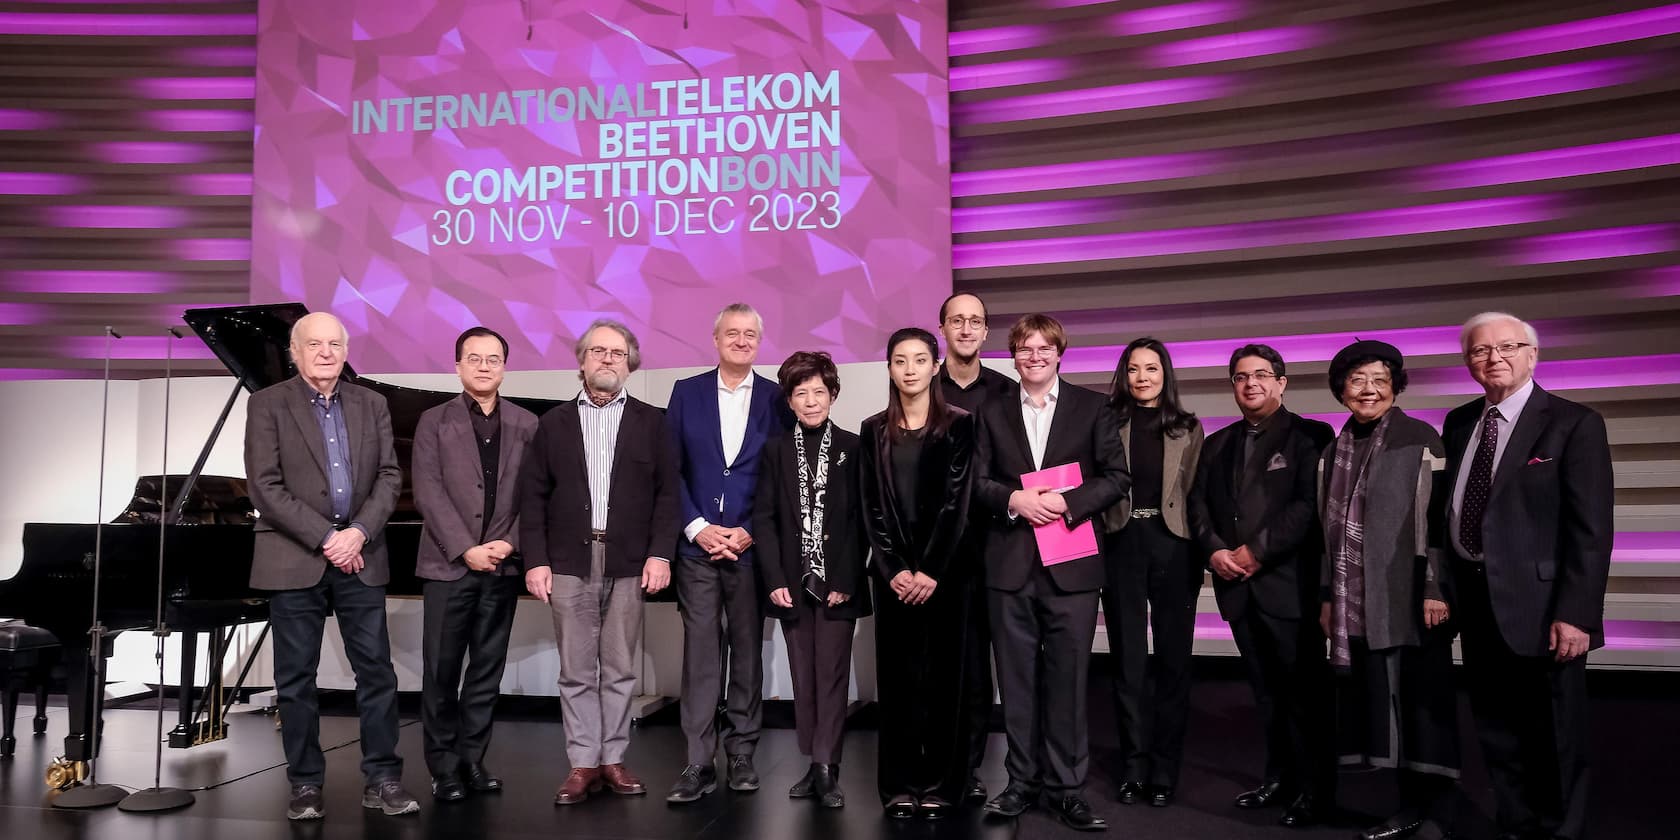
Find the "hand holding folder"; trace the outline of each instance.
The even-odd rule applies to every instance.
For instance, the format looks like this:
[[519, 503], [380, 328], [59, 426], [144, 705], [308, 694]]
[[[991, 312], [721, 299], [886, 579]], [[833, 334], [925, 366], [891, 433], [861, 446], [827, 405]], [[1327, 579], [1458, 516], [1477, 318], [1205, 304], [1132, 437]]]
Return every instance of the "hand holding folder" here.
[[[1063, 518], [1034, 527], [1035, 537], [1043, 565], [1048, 566], [1096, 555], [1098, 551], [1094, 529], [1089, 519], [1070, 529]], [[1023, 487], [1048, 487], [1059, 494], [1082, 485], [1082, 470], [1076, 461], [1023, 474], [1021, 478]]]

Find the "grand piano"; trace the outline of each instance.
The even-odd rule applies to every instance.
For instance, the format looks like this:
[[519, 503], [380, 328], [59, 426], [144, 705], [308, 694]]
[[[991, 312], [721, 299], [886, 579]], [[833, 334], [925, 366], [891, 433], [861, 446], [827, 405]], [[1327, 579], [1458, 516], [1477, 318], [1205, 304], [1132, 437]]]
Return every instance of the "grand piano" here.
[[[101, 582], [97, 617], [102, 641], [97, 656], [110, 657], [112, 637], [124, 631], [156, 631], [160, 531], [164, 542], [162, 585], [165, 628], [182, 634], [182, 670], [177, 725], [168, 738], [171, 747], [187, 747], [226, 736], [221, 662], [230, 645], [233, 626], [268, 619], [266, 594], [248, 587], [253, 540], [249, 500], [242, 497], [243, 480], [201, 474], [241, 391], [254, 392], [296, 375], [288, 350], [291, 326], [309, 310], [300, 303], [189, 309], [184, 319], [237, 380], [190, 474], [142, 477], [128, 508], [99, 535]], [[92, 615], [95, 524], [26, 523], [23, 532], [23, 560], [16, 575], [0, 583], [0, 614], [49, 630], [59, 638], [70, 715], [63, 756], [71, 763], [95, 758], [95, 727], [101, 725], [102, 686], [97, 686]], [[379, 391], [389, 402], [398, 457], [405, 477], [403, 495], [386, 530], [391, 570], [388, 596], [420, 595], [420, 584], [414, 573], [421, 523], [407, 482], [414, 430], [423, 411], [459, 393], [408, 388], [361, 377], [347, 364], [342, 379]], [[210, 667], [204, 691], [195, 692], [194, 664], [198, 633], [208, 634]], [[541, 415], [558, 401], [507, 396], [509, 400]]]

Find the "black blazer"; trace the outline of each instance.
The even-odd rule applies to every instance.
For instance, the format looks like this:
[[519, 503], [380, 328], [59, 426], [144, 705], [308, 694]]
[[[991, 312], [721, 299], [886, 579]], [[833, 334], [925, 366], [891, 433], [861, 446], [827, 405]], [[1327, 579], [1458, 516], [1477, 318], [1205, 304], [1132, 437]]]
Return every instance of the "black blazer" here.
[[[605, 575], [612, 577], [639, 577], [649, 556], [670, 560], [670, 534], [678, 529], [679, 481], [675, 448], [662, 411], [630, 396], [626, 401], [616, 439], [608, 501]], [[570, 399], [544, 414], [525, 458], [520, 481], [520, 555], [525, 569], [546, 562], [555, 573], [587, 578], [590, 573], [591, 503], [578, 402]]]
[[[1001, 591], [1016, 591], [1026, 584], [1034, 567], [1041, 563], [1032, 526], [1025, 518], [1009, 519], [1008, 504], [1011, 493], [1022, 488], [1021, 475], [1036, 471], [1021, 412], [1018, 389], [1007, 399], [990, 399], [981, 409], [980, 432], [976, 455], [978, 509], [984, 512], [989, 533], [985, 553], [986, 586]], [[1076, 461], [1081, 467], [1082, 485], [1063, 494], [1069, 509], [1064, 518], [1070, 527], [1098, 516], [1125, 495], [1130, 485], [1117, 417], [1102, 395], [1062, 380], [1059, 385], [1058, 402], [1048, 436], [1043, 462], [1045, 468]], [[1057, 588], [1067, 593], [1100, 590], [1106, 578], [1100, 554], [1051, 566], [1047, 570]], [[1093, 523], [1100, 533], [1102, 522]]]
[[[1484, 557], [1494, 616], [1506, 644], [1518, 655], [1547, 656], [1551, 621], [1564, 621], [1590, 634], [1592, 649], [1603, 646], [1603, 608], [1614, 532], [1612, 463], [1604, 419], [1590, 408], [1546, 392], [1536, 385], [1513, 429], [1493, 479], [1483, 525]], [[1466, 450], [1487, 402], [1481, 398], [1454, 409], [1445, 420], [1443, 436], [1449, 461], [1448, 488], [1456, 488], [1459, 470], [1468, 468]]]
[[1248, 545], [1262, 569], [1247, 580], [1228, 581], [1216, 574], [1212, 578], [1220, 615], [1228, 621], [1243, 617], [1251, 601], [1266, 614], [1287, 620], [1306, 617], [1306, 604], [1318, 605], [1319, 564], [1323, 541], [1317, 513], [1317, 467], [1321, 453], [1335, 437], [1330, 425], [1278, 408], [1256, 440], [1248, 463], [1243, 466], [1241, 487], [1235, 486], [1246, 423], [1240, 420], [1208, 436], [1189, 499], [1191, 533], [1204, 566], [1215, 551]]
[[[823, 536], [828, 588], [851, 596], [845, 603], [827, 609], [830, 616], [854, 619], [871, 613], [871, 601], [865, 573], [869, 547], [861, 502], [859, 436], [835, 426], [829, 453], [829, 478], [825, 495]], [[787, 587], [795, 599], [811, 597], [801, 592], [805, 561], [801, 555], [801, 523], [797, 455], [792, 435], [801, 433], [797, 428], [779, 435], [766, 445], [761, 460], [753, 514], [753, 535], [759, 551], [758, 569], [765, 593]], [[794, 612], [766, 602], [766, 614], [785, 619]], [[817, 452], [808, 449], [807, 456], [814, 460]]]
[[[975, 417], [952, 406], [952, 416], [945, 434], [925, 438], [918, 463], [917, 499], [900, 499], [894, 480], [886, 413], [881, 412], [863, 421], [861, 435], [863, 500], [869, 535], [876, 552], [876, 566], [882, 579], [888, 583], [901, 571], [921, 572], [940, 582], [951, 576], [960, 579], [970, 575], [957, 551], [967, 524], [973, 483], [972, 460], [976, 436]], [[899, 514], [909, 503], [916, 506], [916, 528], [912, 534]]]

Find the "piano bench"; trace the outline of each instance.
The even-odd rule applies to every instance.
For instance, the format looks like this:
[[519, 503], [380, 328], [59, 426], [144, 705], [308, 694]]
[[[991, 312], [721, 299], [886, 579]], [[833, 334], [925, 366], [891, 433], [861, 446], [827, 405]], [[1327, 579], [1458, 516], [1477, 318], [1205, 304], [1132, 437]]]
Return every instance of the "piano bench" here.
[[14, 725], [19, 693], [25, 685], [34, 687], [37, 713], [33, 719], [35, 736], [44, 735], [46, 728], [45, 708], [51, 672], [59, 657], [60, 642], [51, 632], [16, 621], [0, 621], [0, 678], [3, 682], [3, 706], [3, 734], [0, 738], [0, 760], [12, 758], [15, 751]]

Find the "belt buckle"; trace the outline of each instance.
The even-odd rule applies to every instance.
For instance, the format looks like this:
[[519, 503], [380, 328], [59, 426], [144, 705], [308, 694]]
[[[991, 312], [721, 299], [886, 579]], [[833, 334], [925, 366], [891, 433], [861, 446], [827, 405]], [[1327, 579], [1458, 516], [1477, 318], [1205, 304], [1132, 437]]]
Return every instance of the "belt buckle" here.
[[591, 530], [590, 541], [604, 544], [606, 541], [606, 532], [603, 530]]
[[1130, 516], [1131, 519], [1141, 519], [1152, 518], [1160, 515], [1160, 510], [1157, 508], [1136, 508], [1131, 511]]

